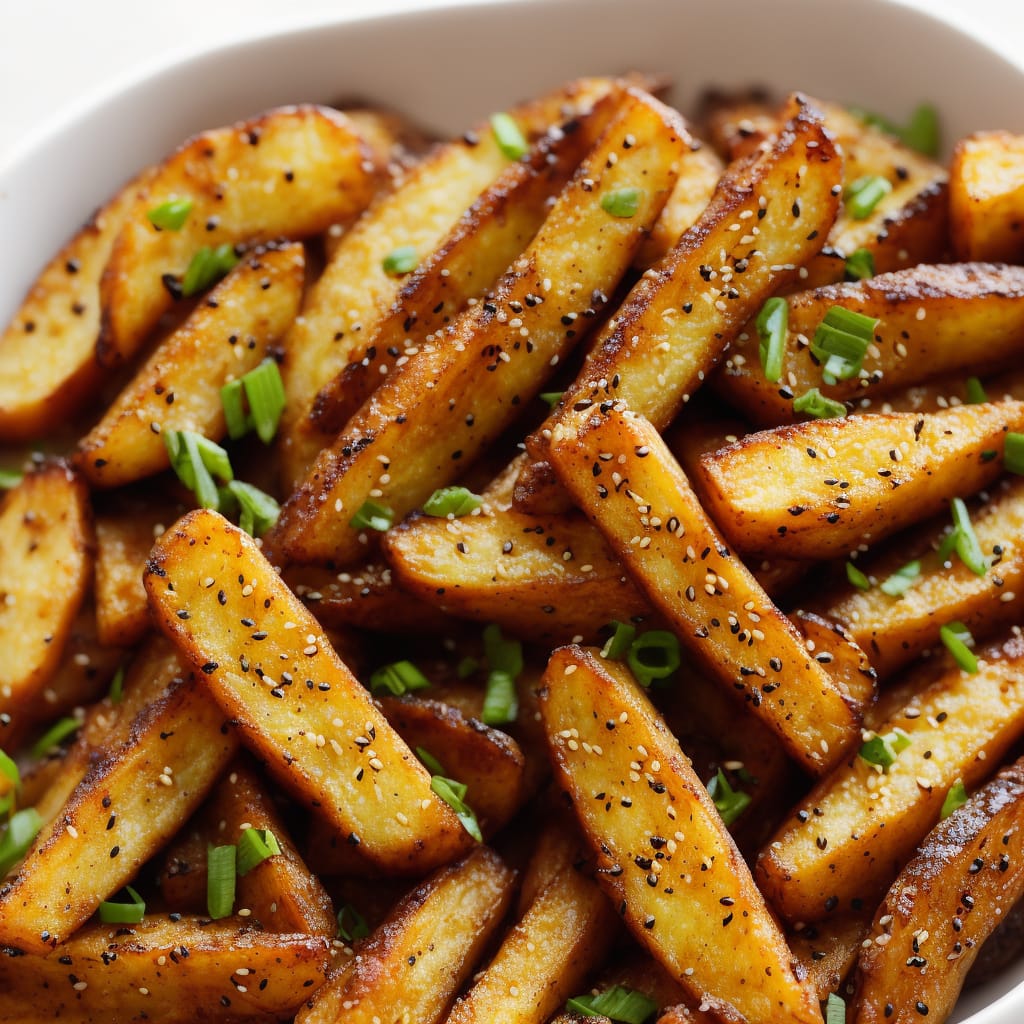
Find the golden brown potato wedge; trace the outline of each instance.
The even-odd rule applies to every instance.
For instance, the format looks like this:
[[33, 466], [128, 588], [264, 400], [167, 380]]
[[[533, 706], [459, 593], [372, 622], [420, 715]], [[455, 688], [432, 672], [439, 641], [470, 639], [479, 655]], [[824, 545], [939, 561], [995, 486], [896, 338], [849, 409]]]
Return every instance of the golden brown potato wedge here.
[[815, 786], [766, 844], [756, 866], [760, 885], [774, 906], [791, 922], [815, 921], [835, 912], [862, 908], [881, 895], [937, 819], [947, 792], [958, 778], [970, 789], [984, 779], [1024, 730], [1024, 640], [1014, 637], [979, 651], [979, 671], [971, 675], [954, 665], [914, 695], [900, 711], [875, 728], [875, 735], [887, 735], [899, 727], [911, 740], [885, 772], [856, 753]]
[[104, 377], [104, 370], [95, 359], [94, 350], [100, 326], [100, 278], [116, 238], [151, 172], [147, 170], [123, 187], [107, 204], [97, 211], [68, 244], [45, 267], [0, 338], [0, 437], [8, 441], [29, 440], [51, 429], [56, 421], [71, 419], [92, 396]]
[[193, 678], [173, 683], [165, 695], [134, 718], [127, 741], [112, 748], [92, 766], [56, 820], [40, 834], [15, 877], [0, 887], [0, 942], [27, 951], [44, 953], [66, 939], [95, 912], [100, 903], [133, 879], [143, 864], [173, 835], [201, 801], [237, 748], [237, 741], [220, 710]]
[[359, 949], [355, 957], [317, 992], [311, 1004], [299, 1011], [296, 1024], [333, 1024], [344, 1014], [345, 1024], [373, 1024], [384, 1019], [415, 1021], [419, 1024], [436, 1024], [442, 1019], [462, 983], [469, 977], [511, 901], [514, 873], [487, 847], [479, 847], [458, 862], [443, 868], [399, 902], [387, 919]]
[[473, 844], [451, 808], [430, 788], [430, 776], [385, 719], [368, 694], [334, 652], [316, 621], [288, 590], [252, 539], [216, 513], [199, 509], [185, 516], [158, 541], [146, 569], [145, 585], [158, 622], [200, 674], [208, 690], [240, 730], [243, 739], [285, 788], [317, 812], [373, 863], [398, 872], [415, 873], [430, 869]]
[[954, 251], [961, 260], [986, 260], [1019, 263], [1024, 259], [1024, 137], [1003, 131], [978, 132], [958, 142], [954, 150], [950, 170], [950, 230]]
[[553, 652], [539, 701], [558, 782], [568, 795], [598, 860], [598, 881], [615, 902], [633, 934], [693, 996], [724, 1019], [766, 1023], [782, 1019], [821, 1024], [815, 993], [798, 979], [785, 942], [711, 800], [658, 713], [626, 671], [590, 650], [570, 646]]
[[933, 413], [873, 413], [841, 419], [817, 420], [763, 431], [701, 458], [704, 500], [709, 512], [728, 539], [743, 552], [809, 558], [835, 557], [944, 510], [953, 497], [967, 497], [994, 481], [1002, 470], [1005, 433], [1024, 429], [1024, 403], [1008, 401], [955, 407]]
[[960, 808], [935, 827], [893, 884], [875, 915], [871, 937], [860, 952], [852, 1020], [857, 1024], [880, 1024], [884, 1021], [908, 1024], [926, 1015], [944, 1021], [953, 1009], [968, 972], [981, 947], [1024, 893], [1024, 762], [1019, 761], [1004, 770]]
[[718, 682], [770, 728], [802, 767], [818, 775], [840, 760], [857, 737], [859, 716], [849, 699], [810, 654], [792, 623], [783, 615], [724, 541], [701, 507], [686, 478], [651, 424], [614, 404], [571, 412], [553, 431], [549, 455], [556, 472], [577, 503], [600, 528], [655, 608], [665, 617], [680, 640]]
[[240, 1021], [276, 1021], [293, 1013], [325, 979], [335, 953], [323, 937], [300, 934], [275, 934], [202, 918], [147, 916], [141, 924], [129, 926], [90, 924], [46, 956], [0, 957], [0, 1021], [39, 1024], [57, 1019], [75, 1024], [109, 1024], [114, 1021], [145, 1021], [168, 1024], [199, 1020], [235, 1024]]
[[166, 429], [194, 431], [214, 441], [222, 439], [227, 429], [220, 395], [221, 387], [258, 366], [285, 332], [298, 311], [304, 280], [304, 258], [301, 243], [257, 247], [219, 284], [178, 330], [162, 342], [106, 411], [99, 423], [80, 441], [76, 462], [94, 487], [119, 487], [167, 469], [171, 463], [160, 432]]
[[[181, 292], [182, 280], [196, 253], [203, 248], [271, 241], [281, 237], [304, 238], [356, 217], [372, 198], [377, 186], [377, 170], [370, 150], [352, 123], [340, 113], [324, 107], [300, 106], [274, 109], [248, 121], [193, 136], [159, 166], [140, 191], [115, 242], [100, 285], [102, 314], [96, 355], [104, 365], [116, 365], [130, 358]], [[191, 202], [185, 222], [178, 230], [156, 228], [148, 214], [170, 200]]]
[[499, 435], [585, 333], [594, 293], [610, 293], [627, 269], [641, 239], [656, 218], [677, 176], [676, 162], [688, 139], [680, 117], [645, 93], [630, 89], [621, 111], [556, 200], [535, 239], [500, 280], [493, 300], [468, 309], [446, 333], [443, 344], [421, 352], [387, 377], [329, 448], [322, 451], [304, 481], [283, 507], [277, 525], [267, 538], [272, 550], [298, 562], [332, 560], [339, 565], [352, 564], [365, 551], [368, 537], [358, 515], [367, 501], [386, 507], [398, 519], [457, 476], [460, 470]]
[[4, 655], [0, 668], [0, 714], [13, 721], [55, 673], [90, 580], [92, 569], [92, 524], [87, 490], [82, 480], [65, 465], [57, 462], [30, 474], [6, 495], [0, 507], [0, 634]]
[[[753, 321], [739, 337], [715, 383], [720, 392], [757, 423], [771, 425], [797, 420], [792, 402], [813, 387], [834, 400], [860, 405], [865, 398], [887, 395], [917, 383], [924, 377], [946, 372], [983, 373], [1003, 363], [1011, 364], [1024, 343], [1024, 268], [979, 263], [919, 266], [854, 283], [831, 285], [788, 296], [789, 316], [780, 382], [767, 380], [758, 354], [759, 337]], [[879, 321], [857, 376], [831, 384], [824, 383], [821, 362], [812, 352], [811, 343], [817, 329], [831, 308], [839, 306]]]

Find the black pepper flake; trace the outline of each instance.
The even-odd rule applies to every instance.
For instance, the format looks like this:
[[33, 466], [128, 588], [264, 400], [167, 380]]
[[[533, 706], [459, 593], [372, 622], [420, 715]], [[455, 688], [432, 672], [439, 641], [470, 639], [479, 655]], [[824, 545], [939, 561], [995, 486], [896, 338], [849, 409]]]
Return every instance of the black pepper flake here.
[[109, 855], [111, 860], [117, 857], [120, 851], [120, 846], [116, 845], [111, 848]]

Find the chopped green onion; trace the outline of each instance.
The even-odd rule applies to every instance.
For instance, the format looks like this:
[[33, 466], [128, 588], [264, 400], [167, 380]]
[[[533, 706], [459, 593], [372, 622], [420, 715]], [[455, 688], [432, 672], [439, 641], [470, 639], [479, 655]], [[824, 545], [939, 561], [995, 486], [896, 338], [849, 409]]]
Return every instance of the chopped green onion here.
[[213, 478], [214, 474], [225, 482], [233, 480], [233, 474], [228, 453], [218, 445], [199, 434], [191, 431], [164, 430], [161, 435], [171, 463], [171, 467], [184, 485], [194, 493], [201, 506], [216, 510], [220, 508], [220, 496]]
[[610, 624], [614, 627], [614, 631], [600, 651], [601, 657], [612, 660], [622, 660], [627, 654], [636, 636], [636, 627], [632, 624], [614, 621]]
[[457, 518], [468, 514], [481, 506], [482, 502], [481, 498], [463, 486], [450, 486], [435, 490], [423, 505], [423, 512], [433, 517], [443, 517], [452, 516]]
[[846, 1024], [846, 1005], [844, 999], [835, 993], [830, 993], [827, 1000], [826, 1009], [825, 1024]]
[[490, 671], [506, 673], [514, 679], [522, 672], [523, 666], [522, 644], [518, 641], [505, 639], [498, 624], [492, 623], [485, 627], [483, 634], [484, 651]]
[[631, 645], [627, 654], [627, 662], [637, 681], [641, 686], [648, 687], [654, 681], [668, 678], [680, 667], [680, 650], [678, 638], [671, 632], [660, 630], [650, 630], [637, 637]]
[[237, 851], [235, 845], [208, 846], [207, 867], [207, 908], [209, 916], [216, 921], [232, 914], [235, 899], [236, 879], [236, 859]]
[[460, 660], [456, 668], [456, 676], [460, 679], [465, 679], [473, 675], [480, 667], [479, 661], [474, 657], [467, 655]]
[[952, 514], [954, 525], [953, 544], [962, 562], [978, 576], [985, 576], [989, 565], [984, 556], [972, 525], [966, 503], [960, 498], [953, 498], [951, 504]]
[[944, 820], [967, 802], [968, 796], [962, 779], [957, 779], [948, 791], [944, 800], [940, 813], [940, 820]]
[[286, 396], [278, 364], [273, 358], [267, 358], [241, 378], [249, 406], [251, 420], [259, 437], [264, 444], [269, 444], [276, 434], [282, 413], [286, 404]]
[[469, 834], [479, 842], [482, 842], [482, 834], [475, 814], [464, 800], [467, 788], [466, 784], [438, 775], [433, 775], [431, 779], [431, 790], [453, 809], [460, 822]]
[[626, 187], [609, 191], [602, 196], [600, 205], [604, 211], [617, 218], [632, 218], [637, 212], [645, 191], [634, 187]]
[[508, 113], [501, 112], [491, 115], [490, 122], [493, 134], [500, 150], [508, 159], [518, 160], [528, 151], [529, 146], [521, 130], [516, 122]]
[[539, 397], [552, 409], [562, 398], [564, 392], [559, 391], [557, 392], [547, 392], [541, 393]]
[[905, 564], [880, 584], [880, 589], [889, 596], [896, 597], [902, 596], [909, 590], [920, 575], [920, 561], [915, 560]]
[[218, 281], [237, 265], [238, 257], [231, 243], [225, 243], [214, 248], [203, 247], [194, 255], [182, 279], [181, 288], [182, 295], [187, 297], [205, 290]]
[[960, 668], [970, 674], [976, 674], [978, 670], [978, 663], [976, 657], [970, 648], [973, 644], [973, 638], [969, 630], [961, 622], [952, 622], [940, 628], [940, 637]]
[[137, 891], [130, 886], [126, 886], [124, 891], [128, 896], [130, 902], [111, 900], [101, 902], [98, 909], [99, 920], [103, 923], [110, 924], [138, 924], [144, 919], [146, 904]]
[[280, 506], [274, 498], [253, 485], [242, 481], [232, 480], [226, 486], [226, 491], [237, 501], [239, 508], [239, 527], [253, 537], [261, 536], [276, 523], [280, 512]]
[[18, 787], [20, 783], [20, 773], [15, 761], [0, 749], [0, 775], [7, 780], [8, 785], [0, 788], [0, 815], [6, 815], [14, 808]]
[[374, 671], [370, 678], [370, 688], [373, 693], [388, 692], [395, 696], [400, 696], [408, 692], [424, 689], [430, 687], [430, 682], [414, 664], [406, 659], [380, 667]]
[[393, 511], [388, 507], [369, 500], [363, 504], [350, 521], [349, 525], [356, 529], [372, 529], [379, 532], [384, 532], [391, 527], [393, 520]]
[[242, 831], [237, 844], [236, 861], [236, 868], [238, 876], [244, 876], [268, 858], [282, 852], [279, 844], [273, 833], [265, 829], [249, 828]]
[[875, 275], [874, 255], [868, 248], [860, 247], [853, 252], [845, 259], [844, 272], [847, 280], [858, 280], [869, 279]]
[[518, 713], [518, 699], [514, 677], [508, 673], [500, 670], [491, 670], [488, 675], [481, 719], [487, 725], [502, 725], [514, 721]]
[[0, 469], [0, 490], [11, 490], [20, 484], [24, 477], [23, 473], [11, 470]]
[[186, 198], [169, 200], [149, 210], [146, 215], [151, 224], [159, 230], [178, 231], [183, 227], [194, 205], [192, 200]]
[[351, 942], [369, 935], [370, 930], [364, 917], [350, 904], [345, 903], [337, 914], [338, 937], [346, 942]]
[[586, 1016], [602, 1016], [612, 1021], [622, 1024], [643, 1024], [658, 1010], [658, 1005], [643, 992], [616, 985], [596, 995], [584, 995], [571, 998], [566, 1002], [566, 1010]]
[[815, 387], [810, 389], [793, 401], [793, 411], [819, 419], [844, 418], [847, 413], [846, 407], [843, 403], [822, 395], [819, 389]]
[[119, 704], [123, 699], [123, 690], [125, 674], [124, 665], [118, 667], [111, 681], [108, 695], [112, 704]]
[[920, 104], [914, 111], [906, 127], [902, 127], [882, 115], [858, 108], [850, 108], [850, 112], [865, 122], [899, 138], [905, 145], [925, 155], [934, 157], [938, 154], [940, 137], [938, 113], [935, 107], [930, 104]]
[[734, 790], [720, 768], [716, 774], [708, 783], [707, 790], [722, 818], [725, 825], [729, 826], [742, 814], [751, 801], [751, 796], [740, 790]]
[[853, 219], [858, 220], [866, 219], [873, 211], [878, 204], [892, 189], [892, 185], [887, 178], [877, 175], [864, 175], [847, 186], [844, 196], [846, 208]]
[[36, 742], [31, 749], [31, 756], [37, 759], [46, 756], [61, 744], [63, 740], [74, 734], [81, 727], [81, 722], [73, 717], [64, 717], [52, 725]]
[[848, 561], [846, 564], [846, 576], [851, 585], [862, 591], [870, 591], [871, 585], [869, 578], [858, 568], [853, 563]]
[[812, 355], [824, 363], [823, 378], [826, 384], [834, 384], [839, 379], [845, 380], [857, 376], [861, 369], [864, 357], [873, 339], [875, 328], [880, 321], [840, 306], [832, 306], [816, 329], [810, 348]]
[[43, 824], [41, 817], [34, 808], [25, 808], [11, 816], [5, 831], [0, 839], [0, 880], [7, 876], [12, 867], [22, 859], [41, 829]]
[[888, 773], [889, 768], [894, 764], [899, 754], [911, 744], [911, 737], [904, 731], [898, 727], [888, 733], [874, 736], [862, 744], [859, 751], [859, 756], [868, 763], [882, 768], [884, 773]]
[[444, 770], [440, 761], [424, 748], [416, 746], [415, 751], [418, 758], [432, 775], [444, 776]]
[[1005, 437], [1004, 458], [1004, 466], [1007, 471], [1020, 475], [1024, 475], [1024, 433], [1008, 432]]
[[220, 391], [221, 404], [225, 417], [226, 428], [229, 436], [232, 440], [241, 439], [251, 428], [251, 423], [245, 409], [242, 380], [240, 378], [231, 381], [224, 385]]
[[772, 297], [765, 302], [755, 320], [755, 326], [760, 340], [759, 349], [760, 360], [766, 379], [772, 382], [777, 382], [781, 379], [788, 323], [788, 304], [784, 298]]
[[382, 259], [382, 267], [389, 276], [402, 276], [410, 273], [415, 269], [419, 262], [416, 248], [410, 245], [396, 247]]
[[966, 386], [966, 399], [969, 404], [981, 404], [988, 402], [988, 397], [982, 384], [979, 378], [975, 376], [967, 377]]

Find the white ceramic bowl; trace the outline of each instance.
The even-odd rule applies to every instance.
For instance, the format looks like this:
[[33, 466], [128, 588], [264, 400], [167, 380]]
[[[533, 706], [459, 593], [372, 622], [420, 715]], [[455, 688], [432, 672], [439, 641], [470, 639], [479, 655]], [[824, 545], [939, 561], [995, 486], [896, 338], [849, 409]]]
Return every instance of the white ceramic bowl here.
[[[671, 99], [687, 112], [705, 89], [764, 85], [778, 92], [795, 89], [905, 118], [919, 101], [934, 102], [941, 112], [946, 143], [982, 127], [1024, 131], [1024, 72], [968, 36], [916, 10], [880, 0], [632, 0], [520, 0], [330, 23], [239, 43], [172, 62], [109, 95], [76, 108], [38, 134], [0, 168], [0, 232], [6, 256], [0, 280], [0, 321], [7, 322], [36, 272], [73, 230], [137, 168], [158, 158], [193, 131], [225, 123], [280, 103], [361, 99], [394, 108], [441, 132], [459, 132], [479, 117], [578, 74], [640, 70], [667, 73], [675, 83]], [[1024, 962], [996, 981], [964, 995], [953, 1021], [975, 1024], [1019, 1024], [1024, 1016]]]

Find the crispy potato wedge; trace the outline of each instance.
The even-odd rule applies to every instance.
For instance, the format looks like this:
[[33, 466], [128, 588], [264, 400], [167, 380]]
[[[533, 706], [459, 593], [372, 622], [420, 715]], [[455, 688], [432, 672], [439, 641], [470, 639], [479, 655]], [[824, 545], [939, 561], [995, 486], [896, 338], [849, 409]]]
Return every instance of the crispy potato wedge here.
[[[397, 248], [410, 245], [421, 256], [436, 249], [477, 197], [508, 169], [509, 161], [486, 122], [459, 141], [444, 144], [412, 168], [394, 191], [379, 198], [365, 216], [342, 237], [323, 274], [309, 293], [300, 317], [286, 338], [283, 374], [288, 400], [282, 427], [281, 456], [289, 489], [299, 483], [327, 440], [309, 419], [318, 392], [364, 350], [375, 327], [398, 297], [404, 281], [384, 270], [384, 259]], [[528, 139], [537, 139], [554, 126], [591, 108], [613, 85], [608, 79], [583, 79], [509, 112]]]
[[[1024, 268], [982, 263], [922, 265], [854, 283], [831, 285], [789, 296], [789, 317], [780, 383], [766, 380], [758, 352], [759, 336], [752, 322], [739, 337], [715, 382], [720, 392], [757, 423], [767, 425], [792, 422], [800, 417], [793, 409], [793, 400], [814, 386], [833, 400], [861, 404], [865, 398], [888, 395], [937, 373], [983, 373], [1003, 363], [1011, 364], [1024, 343]], [[829, 385], [823, 382], [821, 364], [809, 345], [829, 309], [836, 306], [879, 320], [858, 375]]]
[[819, 420], [762, 431], [700, 459], [705, 505], [723, 533], [741, 552], [811, 558], [838, 556], [944, 510], [952, 497], [967, 497], [994, 481], [1001, 474], [1005, 432], [1024, 430], [1024, 402], [1008, 401], [956, 407], [932, 413], [867, 414], [843, 419]]
[[296, 1018], [297, 1024], [333, 1024], [344, 1014], [345, 1024], [373, 1024], [384, 1019], [415, 1021], [419, 1024], [435, 1024], [443, 1019], [460, 986], [471, 974], [488, 941], [500, 923], [511, 900], [514, 875], [490, 849], [480, 846], [458, 862], [442, 868], [398, 903], [386, 921], [360, 947], [354, 959], [317, 992], [309, 1006], [302, 1009]]
[[977, 786], [1024, 731], [1024, 640], [1016, 636], [979, 651], [979, 672], [970, 675], [954, 665], [914, 695], [901, 710], [873, 730], [882, 736], [900, 727], [911, 741], [885, 773], [854, 753], [814, 787], [766, 844], [757, 862], [757, 879], [772, 904], [791, 922], [815, 921], [837, 911], [856, 910], [880, 896], [935, 822], [950, 786], [959, 778], [969, 790]]
[[57, 669], [74, 621], [85, 597], [92, 572], [92, 523], [87, 490], [81, 478], [65, 465], [56, 462], [30, 474], [6, 495], [0, 507], [0, 634], [4, 655], [0, 671], [0, 712], [10, 723], [45, 686]]
[[28, 441], [50, 429], [55, 422], [70, 420], [94, 394], [106, 374], [95, 358], [94, 349], [100, 326], [100, 279], [115, 240], [135, 203], [136, 193], [145, 186], [152, 171], [146, 170], [126, 185], [94, 215], [41, 272], [13, 319], [0, 336], [0, 437], [7, 441]]
[[935, 827], [893, 884], [874, 917], [871, 940], [865, 943], [860, 953], [852, 1020], [857, 1024], [917, 1022], [925, 1014], [944, 1020], [951, 1013], [970, 968], [981, 947], [1024, 892], [1024, 761], [1003, 770], [959, 809]]
[[[469, 309], [446, 331], [443, 343], [422, 352], [389, 375], [329, 448], [322, 451], [304, 481], [283, 507], [276, 527], [266, 537], [272, 551], [300, 563], [327, 559], [343, 565], [355, 562], [366, 549], [367, 531], [351, 522], [367, 500], [387, 506], [395, 517], [403, 516], [452, 479], [516, 417], [519, 406], [537, 394], [554, 367], [585, 334], [593, 294], [610, 292], [627, 269], [643, 235], [657, 217], [677, 176], [677, 160], [688, 138], [680, 117], [646, 94], [630, 89], [621, 111], [556, 200], [538, 234], [497, 285], [494, 300]], [[619, 195], [637, 203], [615, 215], [607, 210]]]
[[421, 872], [446, 861], [473, 843], [450, 807], [431, 790], [429, 775], [328, 643], [315, 619], [290, 592], [261, 553], [253, 539], [213, 512], [198, 509], [182, 518], [155, 546], [144, 578], [150, 602], [161, 627], [202, 675], [206, 688], [237, 725], [244, 740], [285, 788], [321, 815], [377, 866], [405, 873]]
[[191, 430], [217, 441], [227, 432], [220, 394], [221, 387], [257, 367], [296, 317], [304, 283], [304, 255], [299, 243], [253, 249], [180, 328], [158, 346], [149, 359], [108, 408], [99, 423], [80, 441], [76, 462], [93, 487], [118, 487], [168, 469], [170, 462], [161, 434], [162, 429]]
[[552, 433], [549, 457], [564, 486], [607, 538], [655, 608], [666, 618], [679, 638], [717, 680], [776, 734], [789, 753], [807, 770], [818, 775], [828, 770], [857, 739], [859, 717], [851, 702], [808, 651], [799, 634], [728, 547], [702, 509], [685, 476], [650, 422], [610, 404], [568, 414]]
[[203, 1020], [213, 1022], [276, 1021], [293, 1013], [325, 979], [334, 954], [324, 937], [300, 934], [276, 934], [202, 918], [147, 916], [141, 924], [129, 926], [90, 924], [48, 955], [0, 956], [0, 1021], [39, 1024], [57, 1019], [82, 1024], [139, 1021], [172, 1024]]
[[[992, 563], [989, 571], [979, 577], [954, 553], [942, 560], [936, 549], [948, 531], [948, 523], [937, 524], [911, 538], [900, 536], [884, 551], [857, 560], [857, 566], [873, 584], [869, 590], [861, 590], [848, 583], [838, 586], [810, 606], [826, 618], [844, 625], [864, 650], [870, 652], [871, 663], [881, 677], [887, 677], [938, 641], [940, 627], [948, 621], [962, 621], [979, 641], [1019, 621], [1024, 591], [1024, 556], [1020, 538], [1024, 537], [1024, 481], [1018, 478], [1001, 481], [981, 508], [972, 511], [972, 525], [983, 555]], [[878, 586], [911, 560], [919, 561], [921, 573], [900, 597], [889, 596]]]
[[[203, 247], [264, 242], [283, 237], [304, 238], [356, 217], [372, 199], [379, 179], [372, 152], [352, 123], [340, 113], [324, 107], [302, 106], [275, 109], [249, 120], [193, 136], [159, 166], [140, 191], [115, 242], [100, 284], [102, 315], [96, 353], [102, 365], [116, 365], [132, 357], [181, 291], [181, 280], [196, 253]], [[173, 198], [191, 202], [186, 221], [179, 230], [162, 230], [150, 223], [149, 212]]]
[[0, 887], [0, 942], [30, 952], [44, 953], [66, 939], [95, 912], [100, 903], [133, 879], [143, 864], [166, 842], [197, 807], [235, 751], [238, 744], [221, 711], [193, 678], [179, 681], [133, 720], [129, 737], [94, 764], [53, 823], [43, 829], [15, 877]]
[[782, 1019], [821, 1024], [815, 993], [797, 978], [787, 946], [709, 796], [657, 712], [627, 672], [614, 662], [603, 661], [593, 650], [567, 646], [552, 653], [539, 701], [558, 782], [570, 799], [598, 860], [598, 881], [615, 902], [631, 931], [686, 990], [726, 1021], [770, 1022]]
[[978, 132], [959, 141], [954, 149], [950, 170], [950, 232], [954, 250], [960, 259], [1002, 261], [1020, 264], [1024, 255], [1024, 137], [1003, 131]]

